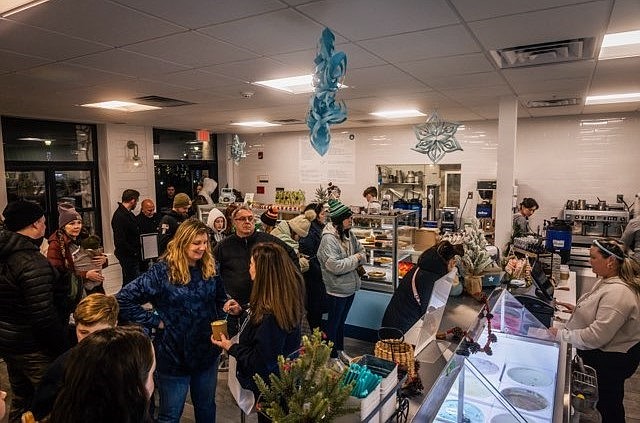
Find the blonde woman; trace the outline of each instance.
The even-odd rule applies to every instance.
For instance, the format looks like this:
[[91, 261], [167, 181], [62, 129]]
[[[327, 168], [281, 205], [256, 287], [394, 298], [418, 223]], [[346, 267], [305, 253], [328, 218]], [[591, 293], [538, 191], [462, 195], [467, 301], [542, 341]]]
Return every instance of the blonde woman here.
[[[210, 322], [226, 317], [223, 309], [238, 314], [241, 309], [235, 300], [228, 300], [221, 280], [215, 273], [207, 225], [196, 219], [188, 219], [179, 226], [160, 262], [155, 264], [150, 270], [124, 287], [117, 295], [121, 310], [120, 319], [156, 328], [159, 332], [154, 339], [157, 365], [157, 387], [159, 394], [159, 408], [158, 423], [180, 422], [187, 393], [190, 388], [196, 422], [215, 422], [216, 409], [215, 396], [220, 349], [211, 344], [209, 338], [211, 333]], [[153, 311], [147, 311], [141, 306], [146, 303], [153, 304]]]

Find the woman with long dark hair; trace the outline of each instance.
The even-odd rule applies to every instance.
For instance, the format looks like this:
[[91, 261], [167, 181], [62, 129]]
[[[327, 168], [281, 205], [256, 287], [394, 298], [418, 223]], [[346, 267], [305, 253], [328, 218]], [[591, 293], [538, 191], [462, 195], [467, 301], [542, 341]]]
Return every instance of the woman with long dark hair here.
[[[209, 339], [211, 333], [210, 322], [226, 317], [224, 310], [241, 311], [235, 300], [227, 300], [226, 293], [221, 279], [215, 275], [215, 267], [210, 245], [208, 226], [196, 219], [188, 219], [179, 226], [160, 262], [155, 264], [150, 270], [125, 286], [116, 296], [120, 305], [120, 319], [159, 329], [155, 339], [157, 366], [157, 386], [159, 394], [159, 408], [158, 423], [179, 423], [187, 393], [190, 389], [196, 423], [215, 423], [216, 410], [215, 397], [220, 350], [212, 345]], [[146, 310], [141, 306], [146, 303], [152, 303], [153, 311]]]
[[88, 422], [103, 423], [140, 423], [151, 422], [148, 412], [150, 398], [154, 388], [153, 373], [155, 366], [154, 352], [150, 339], [138, 329], [133, 327], [115, 327], [97, 331], [88, 336], [71, 351], [65, 371], [64, 384], [57, 398], [48, 421], [52, 423], [84, 423]]
[[[242, 387], [252, 390], [256, 399], [260, 393], [253, 379], [254, 374], [259, 374], [268, 384], [270, 373], [278, 374], [278, 355], [288, 356], [299, 349], [301, 340], [301, 322], [304, 310], [304, 286], [300, 272], [291, 260], [286, 250], [275, 242], [258, 243], [252, 248], [249, 272], [253, 282], [250, 298], [249, 316], [240, 330], [238, 343], [233, 343], [222, 334], [222, 340], [218, 341], [211, 337], [211, 342], [229, 352], [237, 361], [237, 377]], [[260, 413], [258, 421], [270, 421]], [[234, 309], [229, 312], [235, 313]]]

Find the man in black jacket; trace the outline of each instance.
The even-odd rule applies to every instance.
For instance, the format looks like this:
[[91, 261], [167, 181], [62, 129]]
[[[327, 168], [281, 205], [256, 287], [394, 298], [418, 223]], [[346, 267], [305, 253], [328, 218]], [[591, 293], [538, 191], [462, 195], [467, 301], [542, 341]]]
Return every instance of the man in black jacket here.
[[188, 218], [188, 213], [191, 206], [191, 198], [186, 194], [180, 193], [174, 196], [172, 209], [162, 217], [159, 228], [158, 247], [159, 255], [162, 255], [166, 250], [168, 243], [172, 239], [181, 223]]
[[39, 249], [45, 233], [45, 219], [43, 209], [33, 202], [20, 200], [8, 204], [3, 213], [5, 221], [5, 230], [0, 231], [0, 355], [6, 363], [13, 396], [9, 421], [19, 423], [22, 413], [29, 409], [36, 387], [52, 361], [68, 347], [65, 317], [62, 312], [68, 294], [69, 286], [59, 286], [57, 273], [41, 253]]
[[[250, 208], [242, 206], [233, 211], [232, 217], [235, 233], [227, 237], [217, 244], [214, 250], [215, 261], [219, 268], [219, 274], [223, 281], [227, 294], [234, 299], [246, 310], [249, 300], [252, 284], [249, 272], [249, 266], [251, 255], [251, 250], [254, 245], [263, 242], [273, 242], [283, 246], [296, 266], [300, 268], [298, 257], [295, 250], [278, 238], [267, 233], [255, 231], [255, 218]], [[238, 318], [229, 314], [228, 319], [228, 330], [231, 337], [237, 332]]]
[[112, 216], [111, 225], [113, 232], [115, 249], [114, 253], [120, 264], [122, 272], [122, 280], [123, 286], [135, 279], [140, 273], [139, 263], [141, 258], [140, 233], [136, 217], [132, 212], [136, 207], [140, 194], [137, 190], [127, 189], [122, 193], [122, 201]]

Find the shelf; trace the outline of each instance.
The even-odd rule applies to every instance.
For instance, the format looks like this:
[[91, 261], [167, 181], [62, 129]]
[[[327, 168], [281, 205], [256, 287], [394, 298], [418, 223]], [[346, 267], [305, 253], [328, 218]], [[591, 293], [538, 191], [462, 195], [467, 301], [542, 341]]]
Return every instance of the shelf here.
[[392, 185], [411, 186], [422, 186], [422, 184], [420, 183], [415, 183], [397, 182], [385, 182], [378, 184], [381, 186], [388, 185]]

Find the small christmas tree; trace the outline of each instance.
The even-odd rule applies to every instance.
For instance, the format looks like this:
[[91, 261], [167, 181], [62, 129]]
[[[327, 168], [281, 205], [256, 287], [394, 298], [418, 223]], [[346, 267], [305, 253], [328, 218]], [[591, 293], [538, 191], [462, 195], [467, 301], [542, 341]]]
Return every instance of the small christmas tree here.
[[478, 276], [494, 262], [486, 248], [488, 244], [485, 238], [484, 233], [480, 227], [479, 222], [477, 218], [472, 218], [469, 224], [465, 224], [463, 241], [465, 253], [462, 259], [463, 266], [467, 275]]
[[339, 416], [356, 411], [355, 409], [344, 406], [353, 387], [353, 383], [345, 385], [343, 383], [348, 368], [339, 373], [329, 367], [330, 354], [333, 343], [323, 341], [321, 332], [316, 328], [311, 336], [303, 336], [303, 343], [298, 357], [294, 359], [278, 356], [280, 376], [270, 374], [270, 386], [257, 374], [253, 377], [261, 393], [257, 409], [271, 418], [274, 422], [283, 423], [296, 423], [329, 422]]
[[315, 199], [314, 199], [316, 203], [324, 203], [328, 201], [328, 194], [326, 190], [324, 189], [322, 185], [320, 185], [318, 189], [315, 190]]

